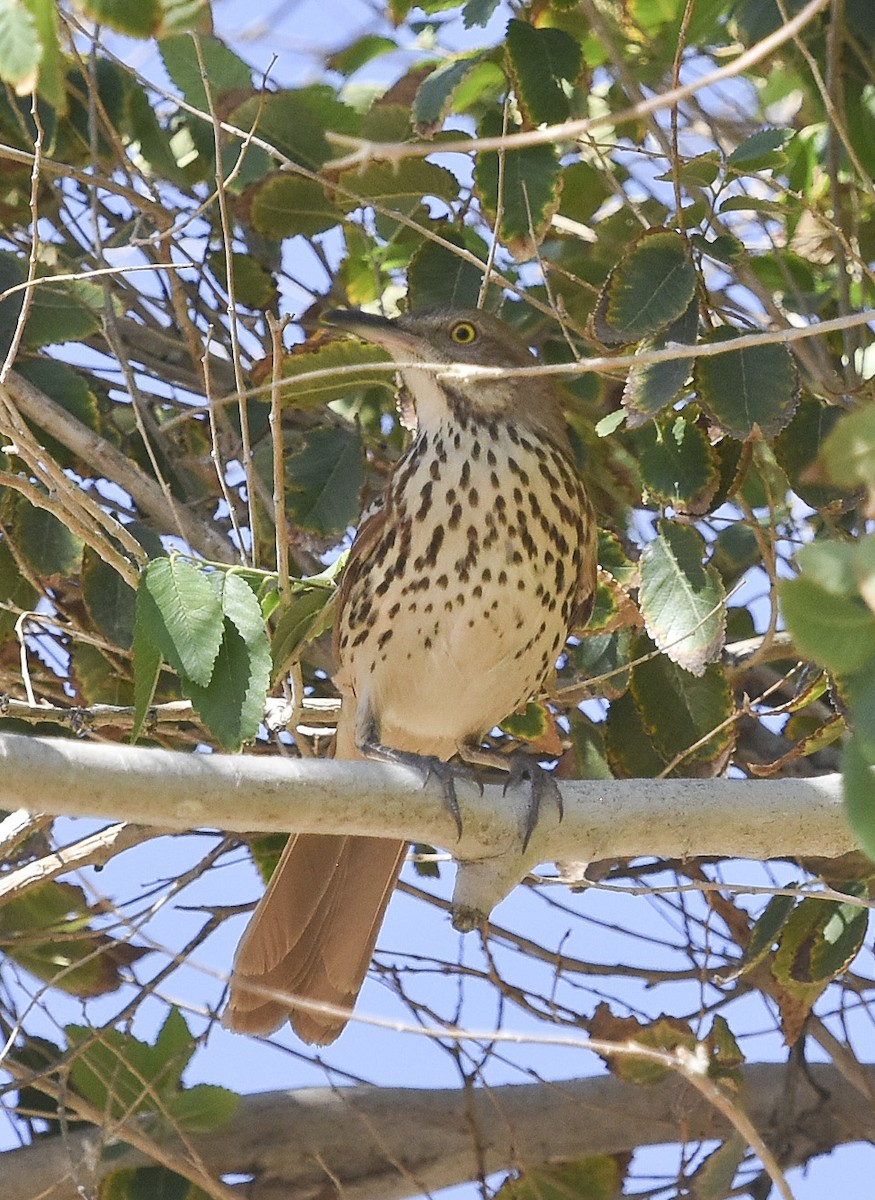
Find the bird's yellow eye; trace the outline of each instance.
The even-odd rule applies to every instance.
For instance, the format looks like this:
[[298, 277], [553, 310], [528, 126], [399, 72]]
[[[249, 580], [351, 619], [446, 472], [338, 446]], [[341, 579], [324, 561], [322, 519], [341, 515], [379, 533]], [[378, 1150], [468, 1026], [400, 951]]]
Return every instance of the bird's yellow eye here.
[[452, 341], [461, 346], [467, 346], [471, 344], [476, 340], [478, 335], [475, 327], [470, 321], [458, 321], [449, 329], [450, 337]]

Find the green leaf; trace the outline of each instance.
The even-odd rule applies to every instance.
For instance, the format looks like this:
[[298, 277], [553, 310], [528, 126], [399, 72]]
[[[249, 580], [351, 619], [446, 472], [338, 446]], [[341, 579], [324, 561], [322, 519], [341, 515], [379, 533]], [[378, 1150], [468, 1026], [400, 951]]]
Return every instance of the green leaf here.
[[[237, 304], [255, 310], [268, 308], [275, 304], [277, 297], [277, 286], [272, 274], [259, 262], [249, 254], [235, 253], [231, 256], [233, 276], [234, 299]], [[224, 252], [217, 252], [209, 255], [207, 261], [210, 268], [223, 288], [228, 287], [227, 259]]]
[[[193, 40], [186, 34], [161, 38], [159, 45], [160, 54], [167, 72], [188, 103], [204, 112], [209, 112], [209, 105]], [[249, 66], [220, 40], [211, 36], [201, 36], [200, 45], [210, 85], [211, 97], [214, 104], [226, 93], [240, 89], [247, 90], [252, 87], [252, 74]], [[118, 0], [127, 8], [132, 7], [126, 0]], [[211, 139], [213, 134], [205, 125]]]
[[239, 1108], [240, 1096], [229, 1090], [215, 1085], [199, 1084], [181, 1091], [171, 1099], [167, 1106], [167, 1112], [175, 1126], [181, 1131], [190, 1135], [216, 1132], [226, 1126], [232, 1119]]
[[544, 736], [548, 729], [548, 714], [542, 705], [534, 701], [529, 701], [524, 711], [511, 714], [500, 723], [501, 729], [513, 737], [523, 740], [533, 742]]
[[151, 634], [149, 616], [142, 611], [152, 602], [146, 597], [145, 589], [141, 588], [137, 591], [134, 633], [132, 645], [132, 656], [134, 683], [134, 713], [130, 741], [133, 746], [140, 738], [155, 692], [164, 661], [163, 656]]
[[798, 652], [834, 673], [850, 674], [861, 669], [875, 656], [875, 616], [860, 599], [842, 597], [829, 592], [818, 580], [802, 575], [795, 579], [778, 581], [778, 594], [784, 619]]
[[[832, 469], [837, 470], [841, 460], [841, 472], [834, 482], [839, 486], [832, 486], [821, 478], [815, 477], [815, 466], [823, 453], [824, 462], [828, 459], [827, 440], [832, 432], [842, 420], [841, 409], [819, 399], [806, 396], [801, 401], [789, 425], [778, 435], [773, 444], [774, 454], [796, 494], [809, 505], [819, 509], [836, 502], [848, 503], [849, 490], [861, 481], [852, 478], [853, 467], [848, 473], [847, 446], [841, 446]], [[873, 478], [875, 478], [875, 443], [873, 443]], [[859, 412], [869, 411], [868, 407]], [[875, 422], [872, 427], [875, 435]]]
[[28, 564], [35, 576], [46, 582], [76, 576], [80, 569], [84, 543], [64, 522], [45, 509], [30, 505], [23, 496], [17, 496], [13, 503], [15, 518], [11, 531], [22, 559]]
[[611, 703], [605, 723], [605, 749], [613, 774], [619, 778], [653, 778], [661, 774], [666, 762], [654, 748], [650, 732], [646, 727], [631, 691], [627, 691]]
[[[627, 428], [634, 429], [643, 425], [660, 410], [675, 401], [692, 373], [694, 360], [687, 358], [671, 360], [632, 367], [629, 371], [623, 393], [622, 402], [627, 411]], [[690, 345], [695, 344], [698, 326], [698, 305], [694, 299], [680, 317], [655, 338], [644, 339], [637, 353], [645, 353], [652, 350], [661, 350], [672, 344]]]
[[219, 599], [206, 574], [180, 558], [159, 558], [148, 563], [139, 585], [136, 620], [137, 632], [150, 639], [166, 660], [183, 678], [203, 688], [210, 683], [223, 635], [223, 615]]
[[765, 438], [773, 437], [788, 424], [795, 410], [799, 395], [799, 380], [793, 360], [786, 347], [780, 344], [770, 343], [733, 350], [731, 344], [737, 334], [736, 330], [723, 326], [703, 339], [704, 344], [727, 343], [727, 352], [697, 359], [694, 374], [696, 387], [702, 404], [716, 423], [732, 437], [743, 440], [751, 435], [757, 426]]
[[356, 38], [342, 49], [335, 52], [328, 57], [326, 64], [330, 70], [337, 71], [348, 77], [372, 60], [386, 53], [390, 53], [398, 49], [398, 44], [392, 39], [378, 34], [366, 34]]
[[734, 1180], [748, 1150], [747, 1142], [741, 1134], [735, 1132], [702, 1160], [693, 1173], [689, 1181], [690, 1187], [690, 1195], [696, 1200], [721, 1200], [732, 1192]]
[[[40, 594], [22, 574], [6, 540], [0, 539], [0, 603], [5, 603], [25, 611], [32, 610]], [[17, 613], [0, 607], [0, 646], [12, 636], [17, 619]]]
[[703, 565], [704, 542], [695, 529], [660, 520], [657, 537], [645, 547], [641, 557], [641, 581], [639, 603], [648, 632], [658, 647], [680, 666], [696, 675], [702, 675], [706, 663], [717, 657], [723, 646], [725, 622], [724, 591], [715, 567]]
[[787, 160], [787, 156], [779, 152], [792, 135], [793, 130], [778, 128], [766, 128], [745, 139], [729, 156], [726, 164], [740, 172], [748, 173], [785, 165]]
[[[474, 170], [475, 190], [487, 217], [495, 227], [501, 209], [500, 227], [495, 232], [517, 258], [524, 259], [529, 257], [548, 231], [551, 219], [558, 206], [561, 187], [561, 167], [553, 146], [541, 145], [505, 152], [502, 181], [503, 205], [499, 206], [500, 162], [498, 152], [485, 152], [478, 155]], [[502, 130], [501, 118], [491, 112], [481, 121], [479, 133], [482, 137], [501, 135]]]
[[631, 632], [627, 629], [620, 629], [608, 634], [584, 635], [573, 652], [575, 674], [590, 682], [588, 686], [591, 695], [613, 700], [624, 694], [628, 689], [631, 679]]
[[531, 125], [558, 124], [566, 120], [570, 114], [569, 100], [563, 84], [574, 85], [581, 71], [581, 47], [578, 41], [563, 30], [554, 28], [538, 28], [526, 21], [511, 18], [507, 27], [505, 45], [517, 100]]
[[159, 29], [163, 14], [159, 0], [137, 0], [136, 5], [127, 0], [79, 0], [80, 6], [87, 17], [99, 24], [105, 25], [119, 33], [136, 38], [147, 38], [153, 36]]
[[270, 681], [270, 649], [258, 599], [244, 579], [233, 573], [216, 573], [208, 578], [221, 601], [224, 625], [222, 642], [207, 686], [186, 682], [185, 689], [202, 720], [225, 749], [237, 750], [243, 742], [254, 738], [264, 714], [264, 705]]
[[459, 184], [455, 176], [447, 169], [421, 159], [408, 159], [399, 164], [374, 163], [362, 170], [358, 168], [342, 172], [339, 180], [350, 195], [337, 194], [337, 203], [347, 211], [351, 211], [363, 204], [375, 203], [393, 212], [411, 215], [420, 209], [426, 196], [436, 196], [448, 205], [458, 198]]
[[286, 172], [272, 175], [256, 188], [251, 199], [250, 217], [254, 228], [267, 237], [278, 239], [300, 235], [310, 237], [328, 230], [341, 222], [342, 214], [328, 198], [324, 188], [317, 182]]
[[622, 1155], [599, 1154], [586, 1157], [573, 1162], [527, 1170], [516, 1178], [509, 1178], [499, 1189], [497, 1196], [501, 1200], [571, 1200], [614, 1200], [622, 1191], [626, 1174], [627, 1158]]
[[501, 1], [499, 0], [467, 0], [462, 12], [464, 28], [469, 29], [475, 26], [485, 27]]
[[604, 741], [604, 729], [602, 725], [596, 725], [577, 709], [572, 709], [568, 715], [572, 748], [567, 753], [571, 756], [572, 768], [571, 777], [592, 780], [613, 778], [607, 759]]
[[212, 14], [209, 0], [160, 0], [163, 17], [160, 33], [161, 37], [190, 32], [208, 34], [212, 32]]
[[334, 607], [333, 602], [334, 592], [324, 588], [312, 588], [294, 592], [279, 614], [272, 641], [273, 681], [282, 678], [299, 658], [302, 649], [306, 643], [325, 629], [331, 623]]
[[696, 274], [688, 254], [686, 242], [679, 234], [663, 229], [654, 229], [645, 234], [611, 272], [600, 294], [594, 316], [594, 326], [597, 336], [607, 343], [629, 343], [651, 336], [678, 320], [686, 311], [695, 294]]
[[340, 101], [330, 87], [318, 83], [301, 89], [289, 89], [250, 98], [232, 112], [229, 120], [243, 130], [256, 126], [260, 136], [293, 161], [311, 170], [317, 170], [336, 153], [325, 135], [328, 131], [354, 136], [360, 134], [362, 118], [355, 110]]
[[206, 1200], [206, 1194], [184, 1177], [162, 1166], [148, 1166], [136, 1168], [122, 1168], [114, 1171], [101, 1182], [100, 1200]]
[[143, 956], [148, 951], [126, 942], [116, 940], [92, 928], [92, 921], [96, 913], [89, 907], [81, 887], [53, 881], [41, 884], [7, 900], [0, 909], [0, 937], [6, 954], [37, 978], [70, 995], [86, 998], [109, 994], [122, 986], [121, 971]]
[[796, 906], [797, 902], [796, 898], [790, 895], [772, 896], [754, 926], [743, 957], [744, 970], [753, 967], [771, 953], [790, 914]]
[[43, 49], [34, 18], [22, 0], [0, 0], [0, 80], [9, 84], [21, 94], [25, 94], [35, 86], [38, 68], [43, 55]]
[[[284, 381], [282, 392], [283, 404], [298, 408], [327, 404], [332, 401], [347, 398], [358, 390], [382, 386], [393, 392], [392, 372], [364, 371], [359, 374], [349, 369], [361, 366], [392, 362], [385, 351], [371, 344], [347, 339], [308, 344], [296, 348], [283, 358], [281, 374]], [[310, 373], [338, 370], [337, 376], [328, 376], [311, 381], [306, 378]]]
[[792, 197], [786, 196], [779, 201], [764, 197], [754, 197], [743, 195], [736, 195], [722, 201], [717, 211], [721, 215], [728, 212], [741, 211], [760, 212], [768, 214], [778, 214], [785, 215], [788, 207], [791, 207], [793, 202]]
[[455, 93], [463, 81], [485, 57], [484, 51], [453, 56], [443, 63], [424, 79], [414, 98], [412, 113], [417, 132], [422, 136], [430, 136], [441, 126], [451, 107]]
[[130, 648], [133, 641], [133, 628], [137, 605], [137, 594], [121, 577], [118, 572], [106, 563], [90, 547], [86, 547], [82, 567], [82, 593], [89, 616], [97, 629], [108, 641], [124, 649]]
[[287, 459], [288, 501], [293, 521], [300, 527], [322, 535], [339, 534], [357, 519], [360, 508], [359, 500], [364, 481], [363, 452], [358, 430], [337, 426], [311, 430], [306, 436], [304, 448]]
[[713, 663], [696, 677], [663, 654], [638, 665], [633, 670], [632, 692], [648, 737], [666, 765], [680, 753], [685, 756], [672, 773], [683, 776], [718, 774], [724, 769], [734, 743], [734, 734], [731, 726], [720, 728], [735, 711], [730, 690], [721, 668]]
[[840, 420], [831, 419], [834, 426], [827, 434], [822, 447], [822, 459], [829, 478], [839, 486], [862, 485], [869, 489], [875, 488], [875, 406], [870, 403], [842, 416]]
[[855, 838], [868, 857], [875, 862], [875, 774], [873, 770], [871, 753], [858, 736], [853, 736], [846, 741], [842, 752], [841, 767], [844, 789], [844, 807], [848, 822]]
[[648, 499], [672, 506], [678, 513], [699, 514], [706, 512], [718, 486], [719, 474], [710, 442], [697, 423], [684, 414], [669, 416], [642, 429], [636, 439], [639, 450], [639, 468]]
[[70, 650], [70, 678], [81, 701], [88, 706], [99, 704], [130, 705], [133, 700], [133, 691], [131, 683], [119, 670], [119, 665], [91, 643], [75, 641]]
[[[425, 311], [440, 307], [476, 308], [484, 273], [472, 263], [454, 254], [444, 246], [429, 239], [423, 242], [411, 259], [407, 275], [408, 293], [408, 306], [411, 311]], [[442, 229], [441, 236], [447, 241], [462, 248], [466, 245], [464, 234], [451, 229]]]
[[[690, 159], [682, 160], [678, 164], [677, 177], [682, 187], [707, 187], [714, 182], [720, 172], [721, 164], [719, 151], [709, 151]], [[675, 175], [669, 171], [655, 177], [659, 181], [673, 182]]]

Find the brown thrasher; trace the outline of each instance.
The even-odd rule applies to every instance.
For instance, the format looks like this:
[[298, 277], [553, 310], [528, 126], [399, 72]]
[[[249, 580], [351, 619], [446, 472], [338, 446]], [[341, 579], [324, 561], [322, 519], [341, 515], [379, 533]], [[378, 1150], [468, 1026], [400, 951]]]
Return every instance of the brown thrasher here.
[[[587, 621], [595, 589], [595, 523], [568, 443], [559, 390], [548, 377], [453, 379], [440, 368], [452, 364], [529, 367], [534, 359], [525, 344], [500, 320], [478, 311], [443, 310], [389, 319], [355, 310], [331, 310], [325, 321], [386, 349], [398, 363], [406, 394], [401, 417], [416, 413], [415, 437], [397, 465], [379, 502], [366, 515], [356, 535], [341, 583], [334, 633], [337, 686], [343, 696], [335, 756], [420, 763], [431, 771], [471, 745], [531, 696], [555, 663], [571, 629]], [[224, 1025], [240, 1032], [267, 1034], [287, 1019], [307, 1042], [326, 1044], [338, 1037], [348, 1018], [294, 1006], [294, 996], [350, 1010], [361, 988], [407, 846], [401, 841], [332, 835], [293, 834], [237, 950]], [[454, 808], [454, 793], [444, 767], [445, 794]], [[264, 990], [281, 993], [290, 1000], [272, 999]]]

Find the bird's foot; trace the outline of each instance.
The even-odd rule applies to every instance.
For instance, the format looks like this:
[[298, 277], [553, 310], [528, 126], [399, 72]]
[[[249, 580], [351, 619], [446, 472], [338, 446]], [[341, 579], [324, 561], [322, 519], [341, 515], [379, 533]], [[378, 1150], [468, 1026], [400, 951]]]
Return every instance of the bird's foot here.
[[555, 804], [561, 821], [564, 815], [562, 798], [553, 773], [545, 769], [539, 762], [523, 751], [513, 753], [506, 758], [508, 777], [504, 785], [504, 793], [510, 788], [524, 784], [528, 784], [530, 788], [530, 796], [524, 829], [522, 849], [526, 850], [539, 819], [542, 802], [548, 801]]
[[454, 821], [460, 839], [462, 834], [462, 820], [456, 792], [456, 779], [463, 779], [474, 783], [479, 787], [482, 795], [483, 787], [473, 771], [464, 766], [447, 762], [430, 755], [422, 755], [385, 746], [379, 743], [367, 743], [358, 747], [367, 757], [398, 764], [418, 770], [423, 776], [423, 786], [426, 786], [430, 779], [435, 778], [441, 785], [444, 804]]

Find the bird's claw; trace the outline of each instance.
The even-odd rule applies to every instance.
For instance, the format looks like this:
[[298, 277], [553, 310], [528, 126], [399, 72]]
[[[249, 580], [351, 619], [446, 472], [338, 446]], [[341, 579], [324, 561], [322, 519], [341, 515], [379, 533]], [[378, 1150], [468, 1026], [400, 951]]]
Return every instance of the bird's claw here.
[[508, 755], [507, 764], [508, 776], [504, 785], [504, 794], [510, 788], [526, 783], [530, 785], [530, 797], [525, 821], [522, 849], [526, 850], [539, 819], [542, 801], [549, 800], [557, 805], [560, 822], [564, 815], [562, 797], [552, 772], [547, 771], [535, 760], [524, 752]]

